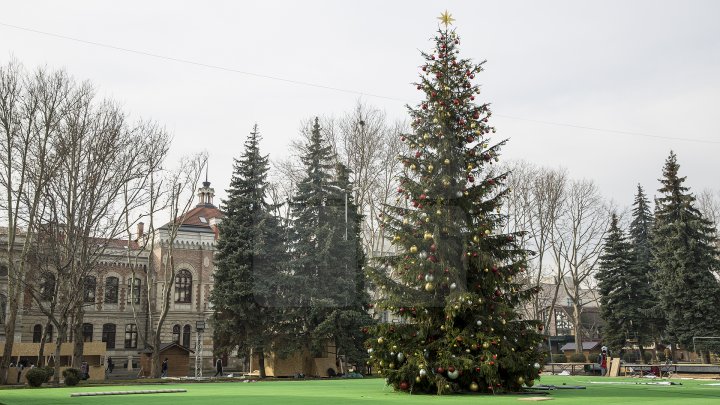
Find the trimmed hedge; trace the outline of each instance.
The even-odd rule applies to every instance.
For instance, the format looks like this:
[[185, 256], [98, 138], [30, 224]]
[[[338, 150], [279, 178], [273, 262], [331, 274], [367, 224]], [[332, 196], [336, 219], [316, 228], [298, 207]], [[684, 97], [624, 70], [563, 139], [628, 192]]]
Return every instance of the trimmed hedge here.
[[585, 363], [587, 360], [584, 354], [580, 353], [573, 353], [570, 357], [570, 362], [577, 363]]
[[32, 387], [39, 387], [49, 378], [46, 371], [40, 368], [32, 368], [27, 372], [26, 377], [28, 384]]
[[70, 386], [76, 386], [80, 381], [80, 370], [73, 368], [69, 368], [64, 370], [62, 374], [63, 374], [65, 385]]

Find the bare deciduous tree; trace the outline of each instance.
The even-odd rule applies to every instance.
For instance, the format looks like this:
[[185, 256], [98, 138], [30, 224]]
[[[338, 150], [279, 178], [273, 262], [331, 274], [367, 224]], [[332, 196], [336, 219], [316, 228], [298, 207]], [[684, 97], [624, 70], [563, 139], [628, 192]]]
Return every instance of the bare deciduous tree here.
[[610, 217], [608, 208], [594, 182], [587, 180], [575, 180], [570, 183], [566, 200], [561, 209], [561, 216], [555, 227], [556, 238], [551, 241], [555, 256], [561, 260], [563, 267], [562, 276], [562, 284], [565, 291], [572, 303], [572, 316], [575, 332], [576, 353], [582, 353], [582, 325], [581, 318], [583, 306], [587, 304], [588, 298], [585, 293], [592, 284], [592, 280], [603, 244], [603, 240], [607, 231]]

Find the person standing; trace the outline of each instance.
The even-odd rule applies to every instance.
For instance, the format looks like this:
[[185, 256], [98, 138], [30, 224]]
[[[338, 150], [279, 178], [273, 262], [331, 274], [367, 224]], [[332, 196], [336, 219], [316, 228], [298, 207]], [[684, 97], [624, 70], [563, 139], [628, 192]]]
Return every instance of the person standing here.
[[108, 357], [107, 366], [109, 374], [110, 372], [111, 374], [114, 368], [114, 364], [111, 357]]
[[161, 369], [161, 378], [167, 377], [168, 365], [168, 358], [165, 358], [162, 364]]
[[216, 372], [215, 377], [219, 376], [218, 375], [222, 376], [223, 371], [222, 360], [220, 357], [218, 357], [216, 363]]
[[602, 377], [607, 375], [608, 361], [608, 356], [607, 347], [603, 346], [596, 362], [600, 364], [601, 372]]

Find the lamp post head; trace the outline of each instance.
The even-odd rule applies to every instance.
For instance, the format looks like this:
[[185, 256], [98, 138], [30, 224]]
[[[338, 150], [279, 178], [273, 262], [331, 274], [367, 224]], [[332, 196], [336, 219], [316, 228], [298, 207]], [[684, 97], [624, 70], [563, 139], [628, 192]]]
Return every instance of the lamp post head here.
[[199, 332], [203, 332], [205, 328], [205, 321], [203, 320], [199, 320], [201, 321], [196, 321], [196, 330]]

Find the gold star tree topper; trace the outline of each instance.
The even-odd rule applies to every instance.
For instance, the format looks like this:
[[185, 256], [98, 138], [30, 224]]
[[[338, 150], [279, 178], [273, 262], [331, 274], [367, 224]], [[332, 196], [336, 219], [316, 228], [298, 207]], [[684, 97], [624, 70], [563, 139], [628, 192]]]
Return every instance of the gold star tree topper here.
[[441, 14], [438, 18], [445, 26], [447, 28], [449, 24], [450, 26], [454, 20], [455, 22], [455, 20], [450, 13], [446, 10], [445, 11], [445, 12]]

